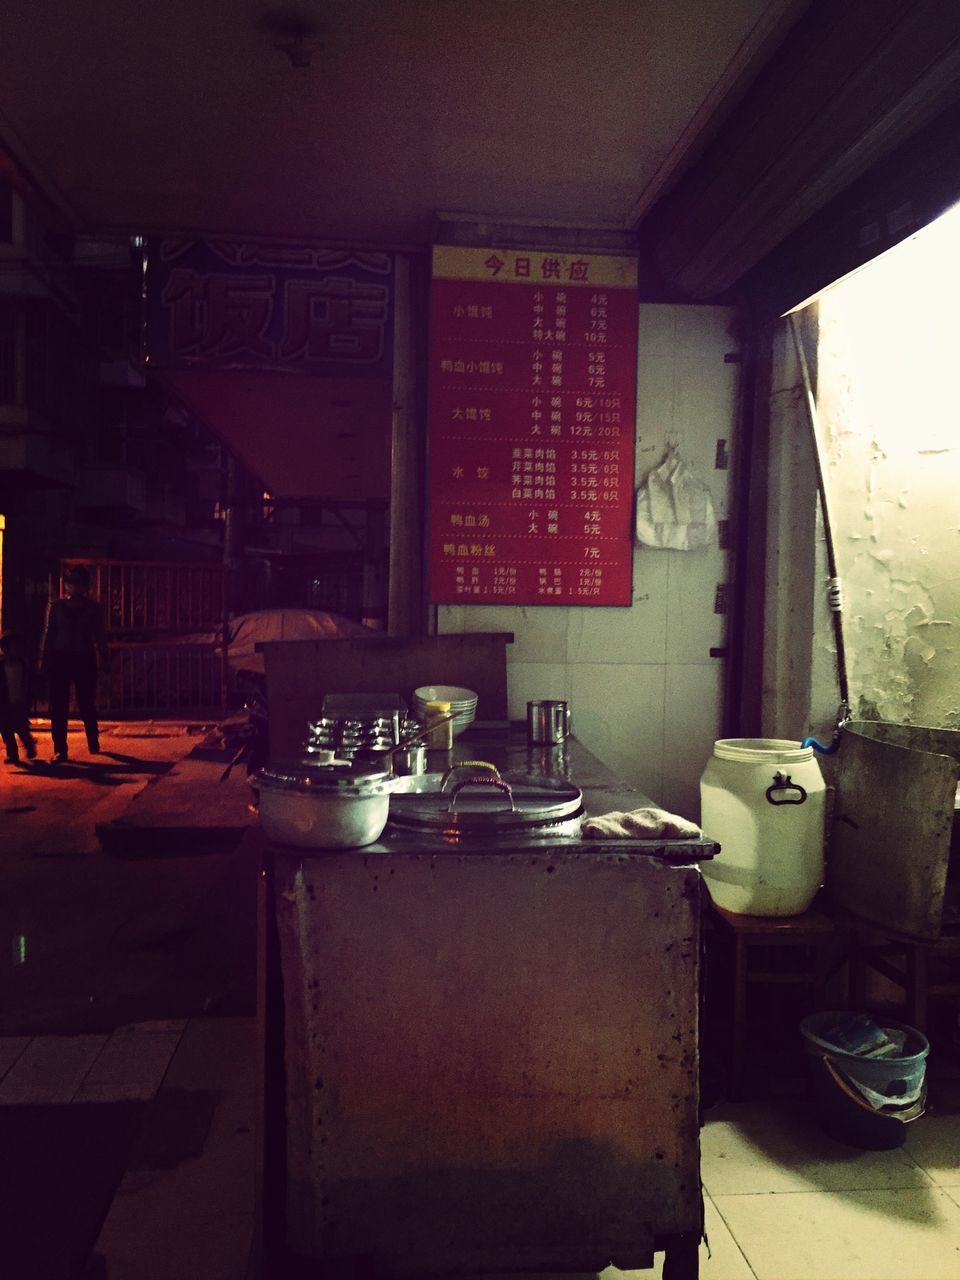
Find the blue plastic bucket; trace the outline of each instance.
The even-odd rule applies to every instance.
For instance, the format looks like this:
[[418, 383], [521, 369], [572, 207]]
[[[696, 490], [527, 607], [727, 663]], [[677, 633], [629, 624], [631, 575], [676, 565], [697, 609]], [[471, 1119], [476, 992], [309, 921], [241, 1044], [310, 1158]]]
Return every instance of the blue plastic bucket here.
[[[885, 1017], [881, 1025], [907, 1033], [903, 1054], [877, 1059], [851, 1053], [837, 1047], [822, 1037], [849, 1013], [830, 1011], [810, 1015], [802, 1020], [800, 1029], [820, 1121], [825, 1131], [837, 1140], [870, 1149], [889, 1149], [903, 1144], [906, 1136], [906, 1124], [922, 1115], [925, 1101], [925, 1075], [930, 1043], [918, 1029]], [[890, 1100], [877, 1110], [856, 1091], [857, 1082]]]

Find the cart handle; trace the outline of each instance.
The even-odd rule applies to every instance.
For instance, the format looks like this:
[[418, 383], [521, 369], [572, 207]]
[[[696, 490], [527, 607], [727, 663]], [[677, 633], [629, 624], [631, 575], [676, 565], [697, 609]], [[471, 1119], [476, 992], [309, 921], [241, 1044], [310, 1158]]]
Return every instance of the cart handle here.
[[458, 770], [463, 769], [489, 770], [497, 779], [501, 776], [499, 770], [494, 764], [482, 761], [464, 761], [453, 765], [446, 771], [442, 779], [440, 789], [442, 793], [446, 789], [446, 785], [451, 776]]
[[465, 788], [473, 786], [491, 787], [504, 791], [510, 802], [510, 811], [515, 813], [515, 804], [511, 786], [500, 777], [477, 777], [466, 779], [458, 783], [451, 789], [448, 813], [452, 814], [456, 813], [456, 799]]

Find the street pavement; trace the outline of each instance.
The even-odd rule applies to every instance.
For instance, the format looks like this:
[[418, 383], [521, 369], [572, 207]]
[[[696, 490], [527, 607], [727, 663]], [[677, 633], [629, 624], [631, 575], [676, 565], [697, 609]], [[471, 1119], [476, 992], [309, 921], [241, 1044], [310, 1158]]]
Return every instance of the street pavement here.
[[[247, 1280], [254, 1275], [251, 1251], [256, 1117], [255, 869], [237, 845], [248, 816], [242, 775], [221, 786], [222, 764], [205, 726], [149, 722], [102, 725], [100, 754], [90, 756], [78, 724], [69, 736], [70, 764], [53, 767], [48, 733], [40, 725], [38, 761], [0, 769], [0, 973], [0, 1237], [0, 1279], [15, 1280]], [[224, 839], [236, 825], [237, 840]]]
[[[215, 780], [223, 767], [191, 760], [208, 737], [203, 727], [150, 722], [103, 725], [100, 755], [90, 756], [79, 728], [69, 736], [70, 764], [52, 766], [48, 737], [38, 734], [38, 761], [0, 768], [0, 929], [6, 946], [4, 996], [0, 1003], [0, 1035], [110, 1031], [126, 1022], [217, 1013], [253, 1015], [255, 871], [201, 839], [206, 794], [218, 798]], [[180, 839], [175, 849], [154, 847], [144, 823], [139, 851], [135, 825], [119, 853], [104, 851], [97, 833], [125, 820], [139, 796], [143, 813], [177, 807], [162, 800], [165, 789], [189, 796], [198, 835], [190, 840], [190, 812], [180, 813]], [[183, 786], [202, 767], [207, 785]]]

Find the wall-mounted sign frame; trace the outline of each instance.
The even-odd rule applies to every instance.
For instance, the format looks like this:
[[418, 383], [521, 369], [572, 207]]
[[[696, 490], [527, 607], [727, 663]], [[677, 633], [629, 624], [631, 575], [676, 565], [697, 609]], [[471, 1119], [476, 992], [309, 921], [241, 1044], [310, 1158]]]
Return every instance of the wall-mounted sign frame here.
[[553, 605], [630, 605], [632, 589], [632, 547], [638, 306], [636, 258], [436, 245], [433, 252], [429, 477], [429, 601], [436, 603]]

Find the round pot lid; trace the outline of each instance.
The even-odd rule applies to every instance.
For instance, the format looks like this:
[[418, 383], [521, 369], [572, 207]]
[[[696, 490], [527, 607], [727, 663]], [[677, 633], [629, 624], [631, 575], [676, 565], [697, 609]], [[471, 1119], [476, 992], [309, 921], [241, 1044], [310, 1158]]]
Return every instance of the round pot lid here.
[[317, 751], [309, 762], [297, 761], [276, 763], [265, 766], [254, 778], [254, 785], [267, 790], [359, 796], [377, 795], [393, 789], [397, 783], [388, 771], [357, 768], [352, 761], [338, 758], [331, 752]]
[[447, 831], [453, 828], [463, 834], [493, 836], [530, 830], [560, 822], [577, 815], [581, 810], [582, 792], [567, 780], [531, 775], [503, 777], [482, 774], [449, 780], [443, 790], [393, 793], [390, 805], [390, 821], [399, 825], [437, 831]]

